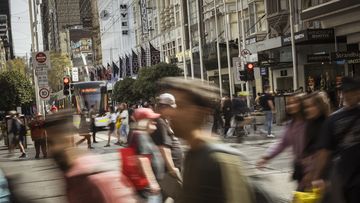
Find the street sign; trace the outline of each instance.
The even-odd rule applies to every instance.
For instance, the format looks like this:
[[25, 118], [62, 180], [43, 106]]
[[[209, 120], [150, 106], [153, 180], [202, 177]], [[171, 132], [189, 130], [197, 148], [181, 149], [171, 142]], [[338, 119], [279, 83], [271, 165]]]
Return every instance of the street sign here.
[[49, 52], [34, 52], [32, 53], [33, 59], [33, 66], [35, 70], [36, 75], [38, 80], [38, 85], [40, 88], [43, 87], [48, 87], [48, 71], [51, 67], [50, 66], [50, 57]]
[[39, 90], [39, 94], [40, 98], [45, 99], [49, 98], [50, 94], [50, 92], [48, 88], [42, 88]]
[[72, 81], [74, 82], [78, 82], [79, 80], [79, 72], [77, 67], [73, 67], [72, 70]]

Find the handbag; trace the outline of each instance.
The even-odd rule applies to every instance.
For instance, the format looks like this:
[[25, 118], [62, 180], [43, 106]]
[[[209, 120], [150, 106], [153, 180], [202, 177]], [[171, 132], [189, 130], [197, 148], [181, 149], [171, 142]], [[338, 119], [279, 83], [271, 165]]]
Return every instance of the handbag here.
[[159, 184], [162, 189], [163, 193], [169, 197], [173, 198], [175, 200], [179, 198], [181, 194], [182, 188], [182, 180], [180, 179], [180, 175], [179, 173], [177, 178], [173, 176], [169, 173], [166, 173], [161, 181], [159, 181]]
[[137, 155], [134, 148], [129, 147], [127, 148], [123, 148], [119, 149], [120, 157], [121, 155], [122, 165], [122, 173], [129, 178], [130, 181], [134, 186], [136, 190], [144, 190], [149, 184], [149, 182], [142, 171], [140, 164], [139, 164]]

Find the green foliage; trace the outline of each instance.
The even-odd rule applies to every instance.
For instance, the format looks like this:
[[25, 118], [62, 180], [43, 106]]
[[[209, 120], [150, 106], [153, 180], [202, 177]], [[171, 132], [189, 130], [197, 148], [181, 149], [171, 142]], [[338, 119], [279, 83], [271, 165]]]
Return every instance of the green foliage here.
[[12, 60], [9, 60], [5, 63], [7, 63], [7, 70], [11, 71], [11, 70], [20, 72], [20, 73], [24, 75], [26, 74], [27, 64], [26, 66], [26, 61], [22, 58], [16, 58]]
[[128, 102], [132, 103], [137, 101], [138, 99], [137, 95], [136, 94], [133, 89], [133, 85], [135, 81], [134, 79], [130, 78], [125, 78], [125, 79], [116, 83], [113, 89], [113, 99], [118, 102]]
[[25, 77], [25, 75], [18, 71], [10, 70], [12, 71], [7, 71], [0, 73], [0, 86], [3, 91], [0, 91], [0, 109], [8, 111], [14, 109], [18, 106], [22, 106], [30, 104], [34, 99], [35, 94], [34, 89], [31, 84], [29, 79]]
[[150, 100], [148, 99], [154, 98], [157, 92], [157, 87], [156, 82], [160, 79], [164, 77], [179, 76], [182, 74], [182, 70], [175, 65], [163, 63], [156, 64], [158, 65], [140, 69], [139, 74], [137, 79], [135, 80], [128, 78], [123, 80], [116, 83], [113, 94], [113, 98], [117, 101], [124, 102], [135, 102], [141, 99]]
[[68, 56], [60, 53], [52, 52], [51, 54], [50, 52], [51, 69], [48, 73], [49, 81], [49, 85], [53, 91], [54, 92], [61, 90], [62, 86], [63, 78], [65, 75], [66, 71], [66, 67], [70, 67], [71, 66], [71, 62]]

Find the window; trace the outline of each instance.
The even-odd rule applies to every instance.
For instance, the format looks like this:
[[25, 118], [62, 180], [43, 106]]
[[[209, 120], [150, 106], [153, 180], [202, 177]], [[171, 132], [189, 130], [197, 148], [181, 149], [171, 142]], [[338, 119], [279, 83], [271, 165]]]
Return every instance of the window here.
[[123, 30], [122, 33], [124, 35], [128, 35], [128, 30]]
[[288, 0], [280, 0], [280, 9], [281, 11], [286, 10], [288, 10]]
[[254, 2], [249, 4], [249, 26], [247, 30], [245, 30], [249, 33], [247, 34], [254, 34], [256, 31], [256, 16], [257, 18], [256, 6]]
[[122, 26], [125, 27], [129, 26], [128, 25], [128, 23], [126, 22], [122, 22]]
[[181, 52], [182, 52], [182, 39], [180, 38], [178, 38], [177, 42], [178, 40], [178, 51]]

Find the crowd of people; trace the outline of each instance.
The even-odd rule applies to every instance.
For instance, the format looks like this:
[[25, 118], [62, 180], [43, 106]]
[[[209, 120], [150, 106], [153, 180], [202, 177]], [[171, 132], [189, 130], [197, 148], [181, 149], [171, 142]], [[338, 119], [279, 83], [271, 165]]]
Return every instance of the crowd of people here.
[[[66, 192], [69, 202], [164, 202], [170, 197], [176, 202], [196, 203], [203, 202], [237, 202], [241, 203], [274, 202], [271, 197], [264, 200], [249, 178], [246, 163], [241, 157], [240, 153], [203, 131], [203, 125], [207, 122], [210, 115], [214, 116], [213, 132], [217, 130], [224, 117], [224, 136], [229, 129], [234, 115], [248, 113], [244, 97], [231, 100], [227, 97], [219, 101], [219, 89], [196, 80], [186, 80], [179, 78], [164, 78], [159, 82], [160, 90], [155, 106], [147, 104], [141, 106], [131, 105], [130, 109], [125, 102], [110, 108], [109, 138], [105, 147], [110, 147], [111, 135], [117, 138], [116, 145], [123, 145], [127, 151], [122, 151], [121, 156], [123, 173], [110, 173], [99, 168], [103, 163], [87, 153], [81, 152], [79, 148], [69, 148], [69, 138], [63, 135], [68, 133], [66, 125], [72, 125], [71, 119], [61, 118], [61, 127], [51, 124], [51, 120], [43, 128], [44, 124], [39, 115], [29, 124], [36, 147], [36, 157], [39, 157], [41, 148], [45, 158], [47, 154], [44, 139], [47, 133], [52, 135], [49, 142], [52, 156], [63, 172], [66, 180]], [[297, 191], [307, 191], [315, 187], [322, 191], [322, 203], [359, 203], [360, 181], [360, 104], [360, 81], [346, 77], [342, 81], [341, 90], [344, 104], [341, 109], [334, 111], [325, 92], [301, 93], [293, 93], [286, 96], [286, 110], [288, 121], [283, 136], [260, 157], [256, 165], [258, 169], [262, 169], [273, 159], [287, 148], [292, 146], [293, 158], [293, 179], [297, 181]], [[268, 88], [259, 100], [267, 121], [266, 135], [271, 138], [272, 113], [276, 110]], [[94, 125], [95, 112], [92, 105], [88, 113], [91, 123], [93, 142], [96, 142], [96, 129]], [[133, 159], [127, 159], [124, 152], [133, 153]], [[126, 171], [130, 165], [137, 170]], [[182, 142], [186, 143], [188, 147], [185, 152]], [[13, 143], [21, 145], [20, 140]], [[88, 132], [88, 143], [91, 136]], [[16, 119], [14, 114], [14, 124]]]

